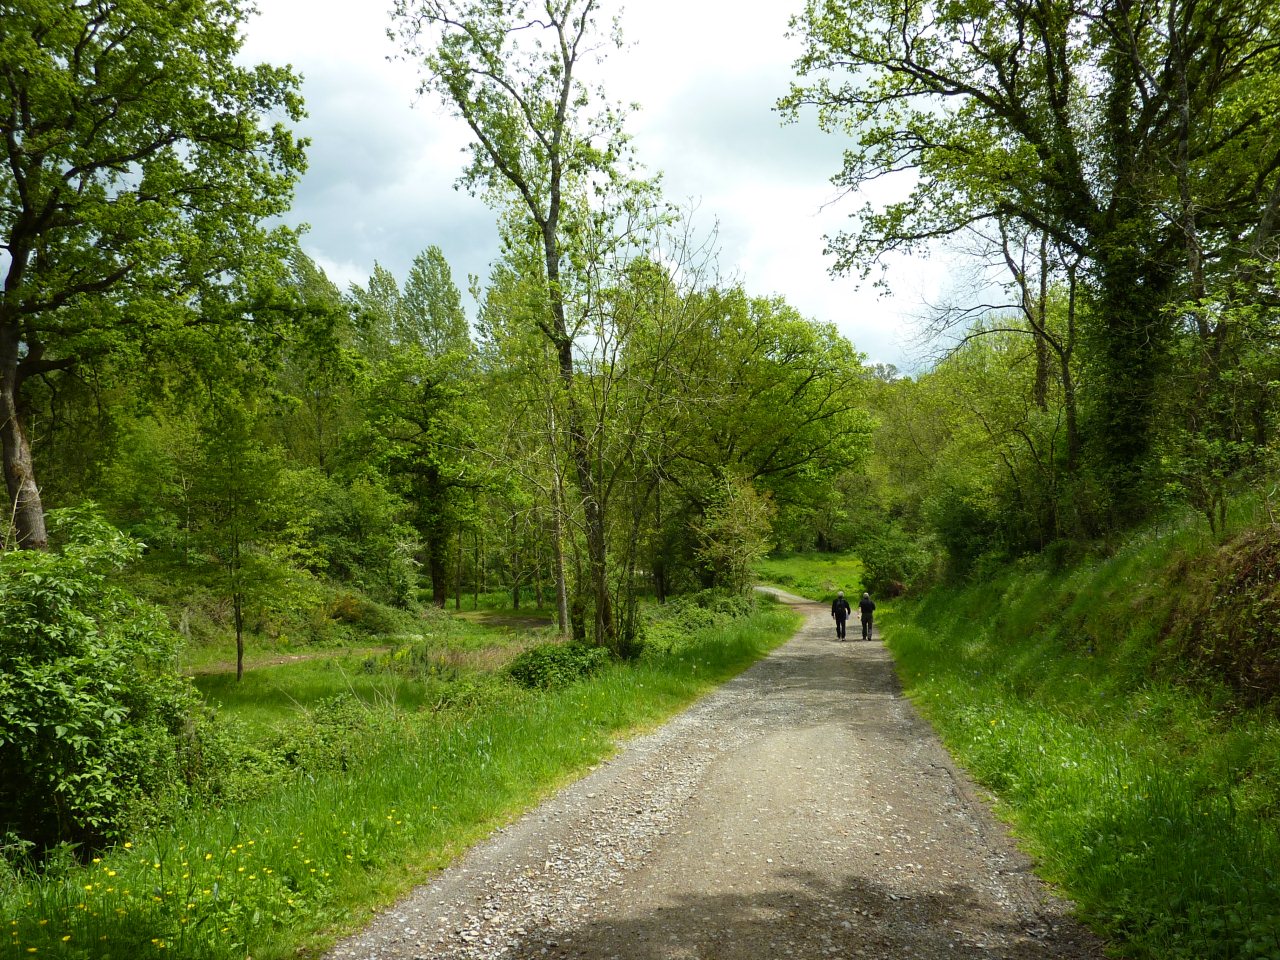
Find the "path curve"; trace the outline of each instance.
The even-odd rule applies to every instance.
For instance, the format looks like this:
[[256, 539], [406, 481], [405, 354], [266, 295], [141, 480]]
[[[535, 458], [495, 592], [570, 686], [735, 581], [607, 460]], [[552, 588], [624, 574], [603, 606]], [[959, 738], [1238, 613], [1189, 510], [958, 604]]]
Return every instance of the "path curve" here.
[[628, 742], [617, 756], [483, 844], [329, 953], [330, 960], [485, 960], [547, 957], [589, 960], [759, 960], [763, 958], [982, 958], [1090, 960], [1103, 957], [1102, 945], [1070, 917], [1068, 905], [1050, 894], [900, 690], [890, 656], [880, 641], [837, 642], [825, 607], [795, 598], [807, 620], [791, 641], [656, 731]]

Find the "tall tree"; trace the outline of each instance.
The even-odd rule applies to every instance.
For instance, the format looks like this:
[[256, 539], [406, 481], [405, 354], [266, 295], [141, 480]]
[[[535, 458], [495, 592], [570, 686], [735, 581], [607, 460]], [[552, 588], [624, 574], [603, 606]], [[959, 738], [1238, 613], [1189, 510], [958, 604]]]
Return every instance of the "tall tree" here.
[[380, 450], [375, 459], [401, 487], [402, 494], [414, 504], [415, 524], [424, 542], [434, 604], [444, 606], [448, 596], [450, 545], [472, 511], [475, 497], [484, 483], [475, 453], [479, 429], [486, 419], [469, 328], [448, 264], [439, 248], [432, 246], [415, 258], [403, 291], [391, 273], [378, 265], [367, 287], [351, 288], [365, 345], [373, 362], [366, 385], [374, 414], [369, 420]]
[[431, 245], [414, 259], [405, 284], [402, 298], [404, 310], [401, 327], [394, 332], [397, 343], [418, 343], [429, 355], [438, 356], [450, 352], [470, 353], [472, 346], [469, 324], [462, 306], [461, 292], [454, 281], [449, 264], [439, 246]]
[[909, 0], [811, 0], [793, 24], [806, 45], [797, 67], [808, 79], [782, 101], [793, 117], [805, 106], [817, 106], [820, 125], [859, 134], [834, 181], [851, 190], [887, 173], [912, 170], [918, 177], [907, 199], [862, 211], [855, 229], [829, 239], [837, 270], [863, 270], [889, 251], [909, 250], [980, 224], [1010, 223], [1045, 236], [1064, 262], [1076, 265], [1092, 323], [1088, 343], [1097, 371], [1083, 439], [1099, 483], [1113, 492], [1116, 517], [1141, 509], [1144, 471], [1150, 466], [1157, 396], [1178, 329], [1174, 306], [1205, 269], [1229, 270], [1272, 242], [1280, 211], [1280, 144], [1272, 134], [1279, 119], [1280, 9], [1268, 0], [1158, 0], [1148, 3], [1089, 0], [967, 0], [947, 4]]
[[200, 442], [201, 463], [190, 495], [197, 506], [199, 539], [211, 560], [225, 576], [226, 592], [231, 602], [236, 648], [236, 680], [243, 678], [247, 608], [271, 578], [262, 543], [268, 538], [270, 501], [276, 489], [280, 467], [278, 456], [254, 435], [255, 410], [239, 393], [214, 386], [206, 415], [208, 419]]
[[303, 167], [302, 145], [274, 115], [297, 121], [303, 113], [295, 76], [285, 68], [243, 66], [239, 59], [247, 7], [238, 0], [83, 0], [13, 0], [0, 16], [0, 129], [4, 172], [0, 176], [0, 244], [6, 252], [0, 307], [0, 433], [5, 477], [18, 543], [40, 548], [46, 541], [41, 497], [25, 423], [28, 410], [23, 384], [70, 369], [92, 356], [127, 353], [176, 324], [243, 319], [244, 312], [199, 309], [214, 287], [231, 285], [232, 299], [246, 299], [288, 231], [263, 227], [264, 220], [286, 213], [294, 181]]
[[435, 93], [466, 122], [473, 136], [472, 161], [463, 178], [471, 187], [501, 198], [514, 195], [523, 216], [522, 240], [540, 249], [547, 311], [538, 320], [538, 329], [554, 350], [560, 382], [567, 397], [565, 422], [574, 476], [582, 497], [597, 643], [612, 645], [615, 632], [608, 578], [606, 518], [591, 458], [591, 439], [573, 389], [576, 374], [575, 343], [581, 329], [570, 299], [573, 263], [575, 230], [589, 223], [592, 214], [584, 199], [596, 187], [622, 180], [625, 143], [619, 110], [593, 100], [578, 71], [606, 43], [620, 43], [615, 31], [602, 37], [597, 31], [598, 0], [519, 0], [498, 5], [484, 0], [397, 0], [394, 11], [407, 53], [423, 61], [429, 74], [423, 88]]

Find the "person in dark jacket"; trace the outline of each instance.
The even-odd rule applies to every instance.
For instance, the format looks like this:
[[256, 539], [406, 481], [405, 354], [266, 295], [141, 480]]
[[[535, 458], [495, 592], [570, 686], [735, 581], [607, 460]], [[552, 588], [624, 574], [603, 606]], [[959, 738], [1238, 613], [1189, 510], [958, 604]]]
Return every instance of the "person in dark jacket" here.
[[873, 615], [876, 606], [874, 602], [870, 597], [869, 593], [864, 592], [859, 605], [862, 630], [862, 640], [868, 640], [872, 639]]
[[837, 598], [833, 601], [831, 614], [836, 623], [837, 636], [840, 641], [844, 641], [846, 634], [846, 622], [852, 611], [851, 607], [843, 592], [839, 590]]

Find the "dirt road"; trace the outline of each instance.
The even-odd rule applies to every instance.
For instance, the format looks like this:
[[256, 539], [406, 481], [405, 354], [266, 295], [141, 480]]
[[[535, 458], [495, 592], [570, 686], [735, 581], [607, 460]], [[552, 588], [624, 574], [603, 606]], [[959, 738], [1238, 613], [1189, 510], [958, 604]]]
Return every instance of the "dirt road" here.
[[788, 644], [651, 735], [629, 742], [617, 757], [497, 835], [330, 953], [331, 960], [405, 960], [409, 958], [599, 958], [759, 960], [763, 958], [1057, 958], [1067, 960], [1102, 957], [1101, 944], [1069, 918], [1067, 905], [1050, 896], [900, 690], [887, 652], [879, 640], [837, 642], [828, 612], [816, 604], [800, 602], [807, 623]]

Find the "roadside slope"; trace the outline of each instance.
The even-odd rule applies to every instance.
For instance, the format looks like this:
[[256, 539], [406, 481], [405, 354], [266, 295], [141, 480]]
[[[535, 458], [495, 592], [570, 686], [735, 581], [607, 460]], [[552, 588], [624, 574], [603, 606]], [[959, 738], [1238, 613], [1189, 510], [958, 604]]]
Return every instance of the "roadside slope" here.
[[627, 958], [892, 956], [1082, 960], [1102, 956], [1100, 944], [1069, 918], [1067, 905], [1049, 895], [899, 689], [890, 657], [878, 641], [837, 643], [822, 607], [805, 602], [806, 623], [793, 640], [659, 730], [627, 744], [620, 755], [485, 843], [330, 953], [334, 959], [531, 957]]

